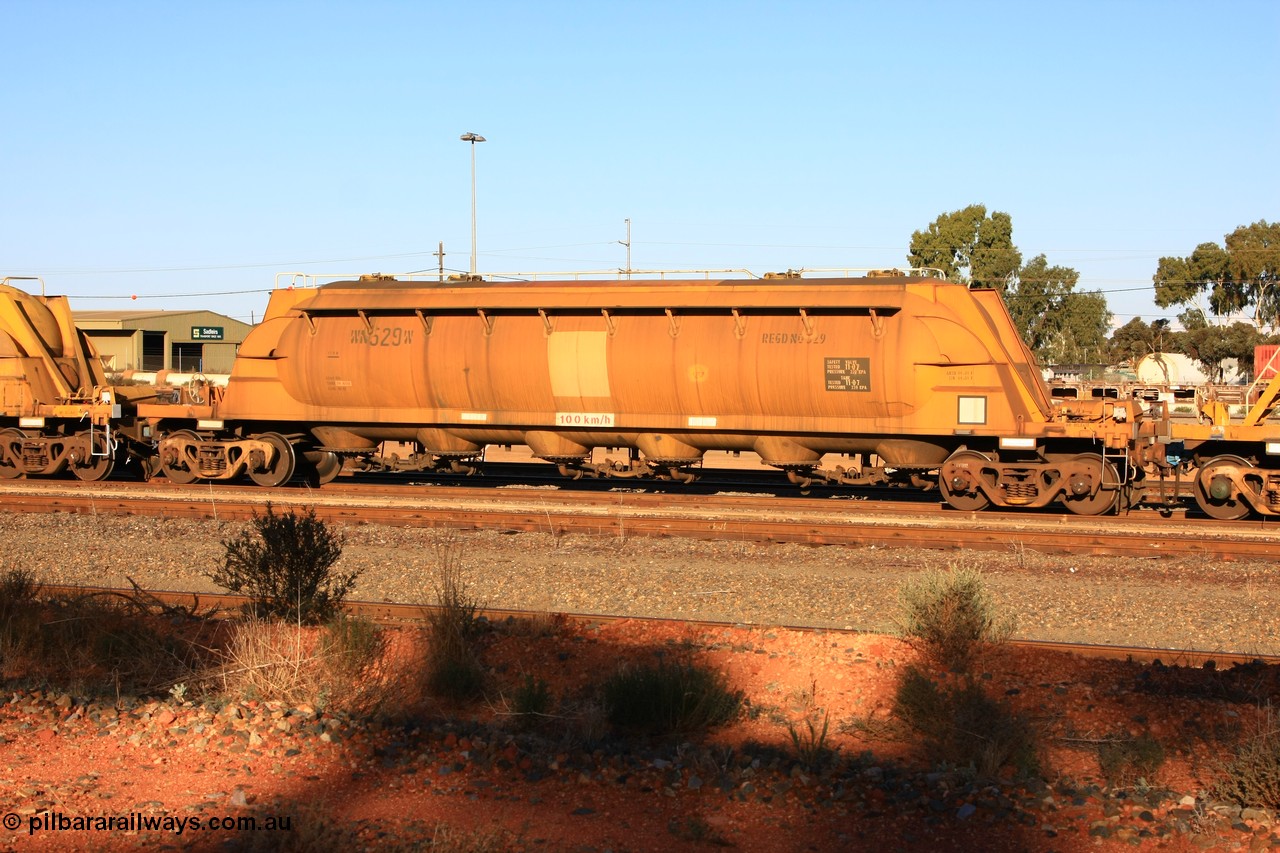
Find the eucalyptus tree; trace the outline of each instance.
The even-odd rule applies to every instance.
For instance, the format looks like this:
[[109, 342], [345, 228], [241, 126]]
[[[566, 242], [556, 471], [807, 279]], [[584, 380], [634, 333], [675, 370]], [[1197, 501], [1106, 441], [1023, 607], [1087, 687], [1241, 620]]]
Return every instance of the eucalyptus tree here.
[[988, 215], [985, 205], [975, 204], [960, 210], [940, 215], [925, 230], [912, 233], [908, 259], [911, 266], [939, 268], [951, 279], [1003, 290], [1012, 279], [1021, 264], [1021, 255], [1012, 242], [1012, 220], [1008, 213], [996, 212]]
[[1276, 327], [1280, 322], [1280, 222], [1272, 223], [1261, 220], [1250, 225], [1240, 226], [1224, 237], [1224, 246], [1211, 242], [1200, 243], [1187, 257], [1160, 257], [1153, 280], [1155, 285], [1155, 302], [1161, 307], [1194, 304], [1199, 297], [1206, 296], [1209, 309], [1217, 316], [1248, 313], [1255, 326]]
[[908, 262], [913, 266], [937, 267], [951, 279], [999, 290], [1022, 337], [1041, 362], [1072, 363], [1103, 361], [1111, 316], [1103, 294], [1076, 292], [1079, 273], [1070, 267], [1050, 266], [1043, 254], [1022, 265], [1022, 255], [1013, 242], [1011, 216], [1001, 212], [987, 213], [986, 206], [978, 204], [938, 216], [926, 229], [912, 233]]

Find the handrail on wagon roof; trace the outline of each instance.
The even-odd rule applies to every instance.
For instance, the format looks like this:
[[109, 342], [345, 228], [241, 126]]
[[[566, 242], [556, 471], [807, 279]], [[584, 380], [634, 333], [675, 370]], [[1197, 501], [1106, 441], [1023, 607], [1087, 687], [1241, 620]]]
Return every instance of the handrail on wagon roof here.
[[41, 296], [46, 296], [45, 287], [45, 283], [42, 277], [38, 276], [6, 276], [0, 281], [0, 285], [7, 285], [11, 281], [40, 281]]
[[[783, 280], [817, 274], [833, 277], [921, 276], [946, 280], [945, 272], [936, 268], [921, 267], [904, 269], [866, 268], [811, 268], [789, 269], [781, 273], [758, 274], [746, 269], [659, 269], [547, 271], [533, 272], [492, 272], [472, 278], [466, 274], [444, 275], [438, 272], [376, 273], [372, 275], [404, 281], [419, 281], [445, 284], [478, 281], [490, 283], [516, 283], [524, 281], [557, 280], [612, 280], [642, 284], [648, 281], [701, 278], [710, 281], [714, 276], [755, 280]], [[340, 274], [324, 274], [293, 272], [276, 273], [274, 288], [317, 287], [324, 283], [359, 279], [368, 273]]]

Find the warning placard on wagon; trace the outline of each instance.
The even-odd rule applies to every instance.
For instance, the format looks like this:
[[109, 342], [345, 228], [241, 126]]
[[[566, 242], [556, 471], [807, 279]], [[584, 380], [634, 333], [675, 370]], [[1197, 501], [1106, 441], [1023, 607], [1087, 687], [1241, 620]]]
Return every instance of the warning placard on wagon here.
[[556, 425], [567, 427], [613, 427], [615, 423], [615, 415], [611, 413], [585, 413], [557, 412], [556, 417]]
[[825, 358], [826, 390], [842, 392], [871, 392], [869, 373], [870, 357], [855, 358]]

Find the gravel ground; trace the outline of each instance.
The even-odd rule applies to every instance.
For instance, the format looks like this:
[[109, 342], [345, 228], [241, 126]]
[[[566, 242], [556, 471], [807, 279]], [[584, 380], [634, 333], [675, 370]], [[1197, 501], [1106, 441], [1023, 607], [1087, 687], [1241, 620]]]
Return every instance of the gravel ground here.
[[[1190, 558], [1132, 559], [1043, 555], [1012, 546], [1007, 552], [835, 547], [477, 532], [358, 525], [338, 527], [346, 539], [339, 569], [362, 572], [352, 597], [369, 601], [431, 602], [440, 563], [455, 560], [469, 591], [486, 607], [712, 620], [754, 624], [844, 627], [890, 633], [898, 586], [922, 572], [958, 564], [980, 567], [1001, 610], [1016, 616], [1019, 638], [1192, 650], [1280, 654], [1280, 562], [1212, 562]], [[246, 528], [242, 523], [60, 514], [0, 514], [0, 571], [25, 567], [45, 583], [126, 586], [129, 577], [148, 590], [220, 591], [205, 575], [221, 564], [221, 542]]]

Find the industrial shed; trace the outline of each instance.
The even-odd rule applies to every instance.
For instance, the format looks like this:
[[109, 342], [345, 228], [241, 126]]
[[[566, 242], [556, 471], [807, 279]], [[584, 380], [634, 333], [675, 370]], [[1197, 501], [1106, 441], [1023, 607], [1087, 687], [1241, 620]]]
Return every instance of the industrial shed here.
[[90, 339], [109, 372], [174, 370], [180, 372], [229, 373], [239, 346], [252, 327], [240, 321], [209, 311], [102, 311], [73, 311], [74, 324]]

